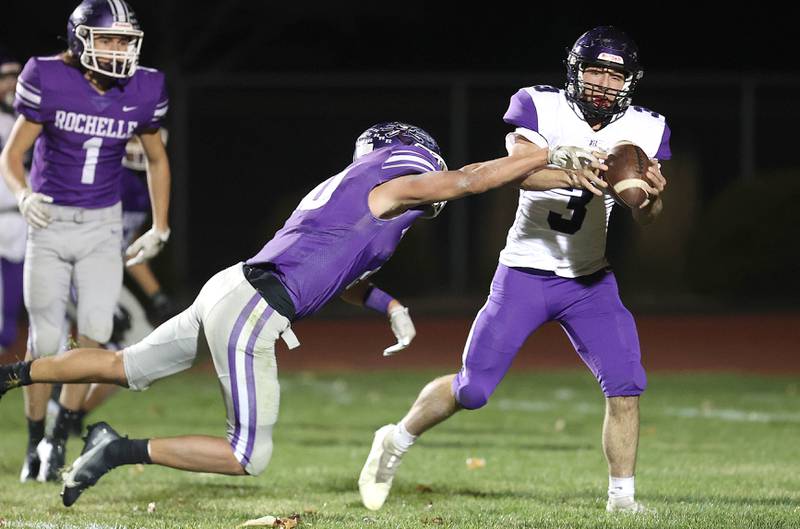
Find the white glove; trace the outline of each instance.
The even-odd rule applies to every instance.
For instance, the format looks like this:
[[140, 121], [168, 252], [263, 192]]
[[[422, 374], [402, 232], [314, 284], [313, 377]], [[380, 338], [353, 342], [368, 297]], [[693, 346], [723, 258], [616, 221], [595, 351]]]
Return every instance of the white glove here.
[[408, 347], [413, 339], [416, 335], [416, 331], [409, 314], [409, 309], [406, 307], [393, 310], [389, 315], [391, 328], [397, 340], [396, 344], [384, 349], [383, 356], [390, 356]]
[[154, 257], [160, 252], [170, 235], [169, 229], [163, 232], [158, 231], [153, 227], [133, 242], [126, 250], [126, 255], [132, 258], [127, 261], [126, 266], [131, 266], [142, 263]]
[[571, 146], [559, 146], [549, 151], [548, 159], [548, 163], [567, 171], [578, 171], [590, 167], [592, 163], [599, 161], [590, 150], [579, 147]]
[[37, 193], [26, 187], [26, 188], [17, 193], [17, 202], [19, 210], [29, 225], [35, 228], [44, 228], [48, 226], [51, 220], [46, 204], [53, 202], [53, 198], [45, 194]]

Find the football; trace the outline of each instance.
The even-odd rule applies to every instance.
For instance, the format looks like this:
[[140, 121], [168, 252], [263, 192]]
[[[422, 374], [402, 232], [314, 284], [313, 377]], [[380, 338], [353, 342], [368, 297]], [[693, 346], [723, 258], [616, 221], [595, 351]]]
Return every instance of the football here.
[[638, 208], [646, 204], [650, 200], [649, 184], [645, 177], [650, 161], [644, 151], [638, 146], [630, 142], [620, 142], [612, 147], [605, 162], [608, 167], [607, 171], [599, 173], [601, 177], [609, 184], [607, 190], [617, 203], [628, 208]]

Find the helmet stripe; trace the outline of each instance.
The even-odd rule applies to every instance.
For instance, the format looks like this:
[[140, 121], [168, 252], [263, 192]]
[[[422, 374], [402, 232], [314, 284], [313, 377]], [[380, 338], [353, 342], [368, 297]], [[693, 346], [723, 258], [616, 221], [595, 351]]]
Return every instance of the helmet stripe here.
[[119, 17], [114, 0], [107, 0], [107, 4], [108, 4], [113, 16], [115, 21], [119, 21]]
[[117, 2], [119, 7], [120, 7], [120, 12], [124, 18], [120, 21], [126, 22], [130, 22], [130, 16], [128, 8], [125, 1], [119, 0], [113, 0]]

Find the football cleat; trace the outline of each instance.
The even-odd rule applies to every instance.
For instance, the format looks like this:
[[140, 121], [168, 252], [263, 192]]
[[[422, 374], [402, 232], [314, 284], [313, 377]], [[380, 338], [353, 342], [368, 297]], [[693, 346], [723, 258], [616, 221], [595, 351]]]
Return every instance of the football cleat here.
[[61, 441], [50, 438], [45, 438], [40, 441], [36, 448], [37, 453], [40, 463], [37, 481], [44, 482], [55, 482], [60, 481], [60, 474], [61, 470], [65, 465], [65, 441]]
[[606, 512], [612, 512], [635, 513], [642, 514], [653, 513], [654, 511], [646, 507], [639, 502], [635, 501], [632, 496], [625, 496], [627, 497], [613, 498], [609, 498], [606, 507]]
[[123, 438], [110, 426], [105, 421], [88, 426], [87, 435], [84, 439], [85, 443], [81, 454], [63, 474], [63, 488], [61, 493], [63, 505], [68, 507], [75, 503], [84, 490], [92, 486], [105, 474], [113, 468], [108, 461], [106, 454], [106, 449], [111, 442]]
[[15, 370], [15, 364], [9, 364], [0, 366], [0, 399], [8, 390], [15, 388], [20, 387], [22, 384], [17, 372]]
[[37, 451], [37, 447], [33, 446], [29, 446], [26, 455], [20, 475], [20, 482], [24, 483], [32, 480], [36, 480], [38, 476], [40, 467], [40, 460]]
[[400, 463], [403, 454], [394, 447], [392, 441], [392, 436], [396, 427], [393, 423], [382, 427], [375, 432], [374, 438], [371, 450], [360, 474], [358, 485], [362, 501], [365, 507], [371, 510], [377, 510], [381, 508], [389, 494], [394, 476]]

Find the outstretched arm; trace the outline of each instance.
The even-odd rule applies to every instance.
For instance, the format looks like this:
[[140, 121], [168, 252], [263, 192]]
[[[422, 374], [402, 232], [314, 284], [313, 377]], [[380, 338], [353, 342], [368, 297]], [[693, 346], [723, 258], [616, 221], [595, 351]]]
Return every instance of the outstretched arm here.
[[[549, 165], [534, 170], [525, 177], [520, 183], [520, 189], [534, 191], [541, 191], [559, 188], [571, 188], [586, 189], [598, 196], [603, 195], [603, 188], [607, 187], [607, 183], [598, 177], [598, 170], [569, 171]], [[534, 148], [545, 149], [534, 144], [519, 133], [510, 133], [506, 139], [506, 145], [510, 155], [523, 148]]]
[[484, 162], [474, 163], [457, 170], [439, 171], [404, 176], [393, 179], [373, 189], [369, 196], [369, 206], [374, 216], [385, 219], [396, 216], [413, 207], [440, 201], [450, 200], [487, 191], [519, 179], [534, 169], [547, 164], [548, 150], [528, 150], [515, 155]]
[[398, 177], [376, 187], [369, 194], [369, 208], [376, 217], [384, 219], [392, 218], [414, 207], [441, 201], [446, 201], [484, 192], [514, 182], [518, 182], [526, 178], [532, 172], [548, 164], [572, 171], [586, 172], [590, 169], [607, 169], [594, 155], [586, 150], [575, 147], [561, 146], [551, 151], [539, 147], [531, 143], [520, 143], [509, 156], [489, 161], [476, 163], [465, 166], [458, 170], [429, 172]]

